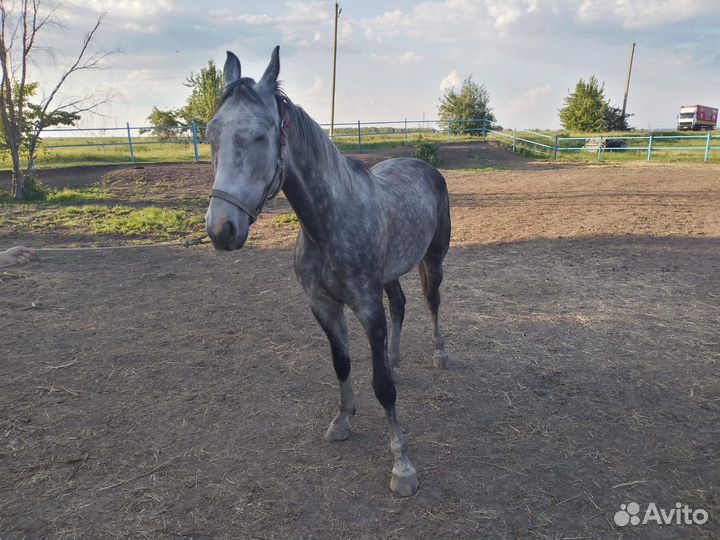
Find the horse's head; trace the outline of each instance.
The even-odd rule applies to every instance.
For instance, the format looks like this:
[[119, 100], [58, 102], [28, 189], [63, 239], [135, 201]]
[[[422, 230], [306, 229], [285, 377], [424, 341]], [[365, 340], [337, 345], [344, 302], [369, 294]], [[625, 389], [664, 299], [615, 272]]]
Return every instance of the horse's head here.
[[224, 68], [225, 90], [215, 115], [207, 127], [207, 139], [210, 145], [215, 178], [209, 206], [205, 217], [207, 233], [216, 249], [229, 251], [241, 248], [247, 239], [249, 228], [267, 200], [277, 194], [282, 187], [283, 175], [282, 147], [284, 142], [281, 108], [281, 103], [276, 96], [277, 82], [279, 71], [279, 46], [273, 50], [270, 62], [261, 79], [256, 83], [253, 79], [241, 77], [241, 66], [237, 57], [228, 51]]

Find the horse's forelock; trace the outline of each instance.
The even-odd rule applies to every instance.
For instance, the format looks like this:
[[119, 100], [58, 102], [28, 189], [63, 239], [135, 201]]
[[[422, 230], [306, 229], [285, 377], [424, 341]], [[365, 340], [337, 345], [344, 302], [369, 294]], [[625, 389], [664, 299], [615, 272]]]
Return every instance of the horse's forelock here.
[[262, 100], [255, 90], [256, 82], [254, 79], [247, 77], [243, 77], [227, 85], [224, 90], [221, 98], [216, 109], [219, 109], [225, 102], [234, 97], [239, 98], [237, 99], [243, 98], [248, 101], [255, 103], [262, 103]]

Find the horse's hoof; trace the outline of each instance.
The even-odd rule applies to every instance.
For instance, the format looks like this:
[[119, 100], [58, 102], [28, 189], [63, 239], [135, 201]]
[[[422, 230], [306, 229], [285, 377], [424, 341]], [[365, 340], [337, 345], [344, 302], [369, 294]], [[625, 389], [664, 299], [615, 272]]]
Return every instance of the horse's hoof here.
[[447, 368], [449, 364], [449, 356], [446, 351], [442, 350], [440, 351], [435, 351], [433, 356], [432, 367], [435, 368], [441, 368], [439, 369]]
[[336, 442], [343, 441], [349, 438], [351, 433], [351, 426], [349, 420], [345, 418], [340, 419], [336, 418], [331, 423], [324, 436], [324, 440], [327, 442]]
[[397, 495], [401, 497], [407, 497], [415, 495], [418, 489], [418, 482], [416, 472], [413, 466], [408, 461], [408, 464], [404, 466], [398, 466], [397, 464], [393, 467], [390, 485], [391, 490]]

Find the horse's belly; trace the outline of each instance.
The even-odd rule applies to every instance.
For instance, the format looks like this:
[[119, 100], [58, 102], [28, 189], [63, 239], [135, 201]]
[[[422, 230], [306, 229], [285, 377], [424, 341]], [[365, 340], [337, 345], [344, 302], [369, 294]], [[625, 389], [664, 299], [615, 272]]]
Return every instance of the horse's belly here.
[[435, 227], [420, 227], [414, 230], [406, 229], [410, 233], [407, 238], [403, 238], [404, 235], [389, 239], [389, 244], [386, 254], [385, 265], [383, 271], [383, 283], [387, 283], [394, 280], [407, 273], [417, 266], [427, 251], [435, 231]]

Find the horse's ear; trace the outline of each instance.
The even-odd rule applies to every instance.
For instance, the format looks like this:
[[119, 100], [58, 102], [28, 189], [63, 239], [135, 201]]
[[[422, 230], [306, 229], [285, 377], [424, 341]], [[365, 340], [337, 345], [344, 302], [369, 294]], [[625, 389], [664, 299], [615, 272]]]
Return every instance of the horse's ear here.
[[223, 71], [225, 85], [227, 86], [241, 78], [241, 65], [239, 60], [235, 54], [230, 51], [227, 51], [227, 56]]
[[270, 62], [258, 84], [260, 86], [264, 89], [274, 92], [277, 84], [277, 79], [280, 71], [279, 50], [279, 46], [276, 46], [272, 53]]

